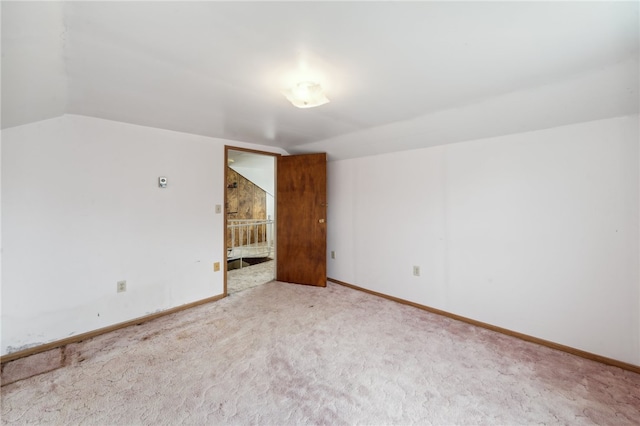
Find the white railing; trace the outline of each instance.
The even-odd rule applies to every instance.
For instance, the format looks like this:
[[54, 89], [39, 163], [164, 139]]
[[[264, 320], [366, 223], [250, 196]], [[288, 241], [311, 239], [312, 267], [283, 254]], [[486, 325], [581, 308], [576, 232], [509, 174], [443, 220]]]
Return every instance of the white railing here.
[[249, 257], [271, 257], [274, 251], [273, 236], [273, 225], [274, 221], [269, 219], [227, 219], [227, 260], [233, 260], [240, 259], [240, 265], [242, 265], [242, 259]]

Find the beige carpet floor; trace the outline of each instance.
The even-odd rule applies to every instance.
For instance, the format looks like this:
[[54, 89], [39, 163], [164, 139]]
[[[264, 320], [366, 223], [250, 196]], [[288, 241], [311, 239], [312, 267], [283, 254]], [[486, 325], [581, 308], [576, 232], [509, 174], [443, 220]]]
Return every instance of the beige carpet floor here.
[[2, 387], [2, 424], [177, 425], [219, 425], [223, 424], [292, 425], [320, 424], [329, 425], [400, 425], [559, 424], [640, 425], [640, 375], [570, 355], [329, 283], [327, 289], [272, 282], [237, 293], [222, 300], [69, 346], [64, 350], [65, 367]]
[[275, 265], [274, 259], [269, 261], [237, 269], [229, 270], [227, 273], [227, 294], [230, 295], [271, 281], [274, 279]]

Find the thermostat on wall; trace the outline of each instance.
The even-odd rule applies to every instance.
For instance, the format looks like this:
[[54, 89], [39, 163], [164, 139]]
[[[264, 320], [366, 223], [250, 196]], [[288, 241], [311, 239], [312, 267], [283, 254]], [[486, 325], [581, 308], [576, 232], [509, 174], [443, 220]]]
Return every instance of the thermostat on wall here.
[[167, 178], [165, 177], [159, 177], [158, 180], [159, 187], [164, 188], [167, 186]]

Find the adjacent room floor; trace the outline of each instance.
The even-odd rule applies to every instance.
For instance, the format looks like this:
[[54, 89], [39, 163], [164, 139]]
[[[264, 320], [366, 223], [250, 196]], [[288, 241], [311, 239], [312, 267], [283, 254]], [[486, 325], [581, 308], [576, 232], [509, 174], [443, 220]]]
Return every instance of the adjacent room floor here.
[[232, 269], [227, 271], [227, 292], [229, 295], [272, 281], [274, 277], [275, 260], [270, 260], [268, 261], [248, 266], [238, 269]]

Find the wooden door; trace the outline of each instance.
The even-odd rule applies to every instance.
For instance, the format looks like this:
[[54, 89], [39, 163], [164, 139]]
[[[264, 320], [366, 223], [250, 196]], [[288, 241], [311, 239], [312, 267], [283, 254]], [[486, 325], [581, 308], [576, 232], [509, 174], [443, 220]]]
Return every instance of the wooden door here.
[[277, 223], [276, 278], [279, 281], [326, 287], [326, 165], [327, 159], [325, 153], [277, 157], [277, 196], [276, 209]]

